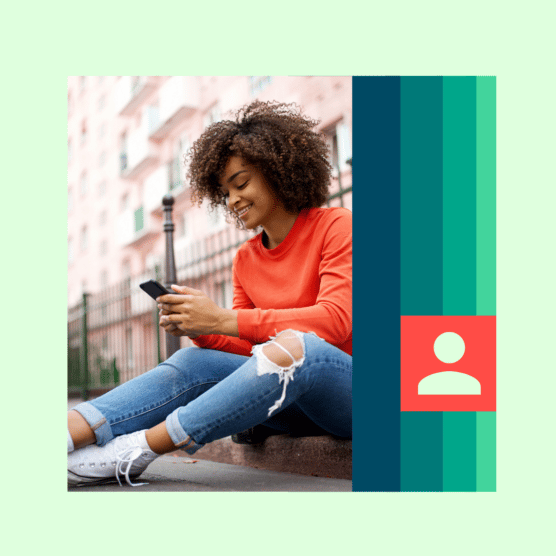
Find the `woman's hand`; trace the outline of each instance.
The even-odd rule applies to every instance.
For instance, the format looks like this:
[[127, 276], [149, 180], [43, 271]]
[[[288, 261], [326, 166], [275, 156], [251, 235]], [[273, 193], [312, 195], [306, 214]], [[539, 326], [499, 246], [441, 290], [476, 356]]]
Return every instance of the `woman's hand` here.
[[[230, 313], [236, 313], [221, 308], [202, 292], [189, 287], [172, 285], [172, 289], [178, 294], [167, 294], [157, 298], [158, 306], [160, 310], [160, 325], [168, 332], [173, 335], [185, 335], [191, 338], [195, 338], [200, 335], [211, 334], [223, 334], [236, 335], [230, 327]], [[235, 317], [235, 326], [237, 329], [237, 317]]]
[[173, 336], [177, 337], [186, 336], [186, 333], [178, 328], [177, 324], [169, 322], [167, 319], [163, 318], [164, 316], [172, 314], [168, 311], [160, 309], [159, 312], [159, 324], [164, 330], [164, 331]]

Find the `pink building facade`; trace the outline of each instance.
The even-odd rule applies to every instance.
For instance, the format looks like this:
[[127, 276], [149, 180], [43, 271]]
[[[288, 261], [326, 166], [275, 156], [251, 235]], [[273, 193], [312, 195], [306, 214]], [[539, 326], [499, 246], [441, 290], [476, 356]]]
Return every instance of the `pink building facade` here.
[[[251, 233], [237, 231], [225, 221], [222, 214], [208, 213], [205, 206], [192, 207], [182, 156], [210, 123], [233, 117], [232, 112], [256, 99], [298, 103], [308, 116], [320, 121], [319, 128], [325, 135], [330, 146], [330, 156], [335, 169], [331, 192], [348, 189], [348, 193], [332, 198], [328, 205], [351, 207], [351, 154], [352, 102], [351, 77], [290, 77], [94, 76], [68, 77], [68, 308], [80, 302], [83, 292], [96, 294], [129, 278], [132, 292], [131, 313], [146, 312], [153, 302], [136, 286], [142, 281], [153, 277], [153, 267], [164, 268], [164, 246], [162, 197], [169, 192], [174, 196], [175, 252], [179, 282], [203, 288], [207, 285], [197, 278], [202, 274], [203, 254], [198, 250], [243, 242]], [[231, 276], [229, 270], [234, 249], [230, 249], [211, 275], [209, 293], [217, 303], [231, 307]], [[153, 330], [133, 343], [150, 344]], [[132, 328], [125, 333], [134, 338], [139, 333]], [[190, 263], [197, 260], [197, 269]]]

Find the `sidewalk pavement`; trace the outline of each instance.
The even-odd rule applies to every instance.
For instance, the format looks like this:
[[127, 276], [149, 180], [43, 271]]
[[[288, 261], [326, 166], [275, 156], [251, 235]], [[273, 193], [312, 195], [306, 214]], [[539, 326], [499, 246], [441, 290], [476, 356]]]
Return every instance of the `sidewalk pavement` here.
[[314, 477], [256, 469], [248, 467], [192, 459], [180, 456], [165, 455], [152, 462], [142, 476], [131, 482], [138, 483], [148, 481], [147, 485], [132, 487], [126, 484], [120, 488], [119, 484], [69, 488], [69, 492], [210, 492], [352, 492], [351, 481], [345, 480]]
[[[142, 476], [132, 482], [147, 482], [147, 485], [132, 487], [126, 484], [122, 488], [117, 484], [84, 487], [68, 488], [68, 492], [179, 492], [183, 491], [196, 492], [204, 491], [223, 492], [351, 492], [353, 483], [349, 480], [317, 477], [272, 471], [250, 467], [215, 462], [187, 457], [183, 451], [162, 456], [152, 462]], [[75, 406], [80, 400], [70, 399], [68, 403], [68, 410]]]

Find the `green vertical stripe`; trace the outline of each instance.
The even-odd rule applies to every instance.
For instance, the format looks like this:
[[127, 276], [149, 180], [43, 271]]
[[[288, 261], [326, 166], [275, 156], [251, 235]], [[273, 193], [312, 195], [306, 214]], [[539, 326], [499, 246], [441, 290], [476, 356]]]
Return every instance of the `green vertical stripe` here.
[[496, 310], [496, 82], [494, 77], [477, 77], [477, 84], [477, 220], [477, 315], [496, 315]]
[[401, 315], [442, 315], [442, 77], [406, 77], [401, 79], [401, 263]]
[[443, 451], [442, 412], [401, 412], [401, 491], [420, 492], [442, 491], [443, 487], [442, 471], [443, 461]]
[[477, 458], [477, 491], [488, 492], [496, 492], [496, 412], [477, 412], [476, 436]]
[[476, 77], [443, 77], [443, 250], [443, 315], [476, 315]]
[[476, 491], [476, 412], [443, 412], [443, 490], [451, 492], [463, 492]]

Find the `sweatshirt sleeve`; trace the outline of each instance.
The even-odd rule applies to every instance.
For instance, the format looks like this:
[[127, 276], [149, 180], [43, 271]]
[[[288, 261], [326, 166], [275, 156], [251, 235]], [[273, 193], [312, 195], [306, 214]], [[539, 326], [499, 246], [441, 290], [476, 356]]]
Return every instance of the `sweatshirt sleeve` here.
[[[247, 356], [251, 355], [253, 344], [246, 340], [235, 337], [222, 335], [204, 335], [192, 340], [194, 344], [200, 347], [222, 351]], [[237, 283], [234, 270], [234, 279], [233, 309], [251, 309], [255, 307], [241, 287]], [[234, 269], [235, 267], [236, 256], [234, 259]]]
[[334, 220], [329, 226], [324, 235], [320, 264], [318, 270], [319, 287], [315, 305], [306, 307], [287, 309], [258, 309], [251, 306], [239, 308], [238, 317], [239, 337], [254, 344], [266, 342], [272, 336], [285, 329], [293, 329], [305, 332], [313, 332], [334, 346], [345, 342], [351, 337], [352, 329], [352, 243], [351, 212], [345, 211], [341, 217]]
[[253, 345], [248, 341], [229, 336], [219, 335], [203, 335], [205, 336], [200, 336], [192, 340], [194, 344], [199, 347], [217, 350], [246, 356], [250, 356]]

